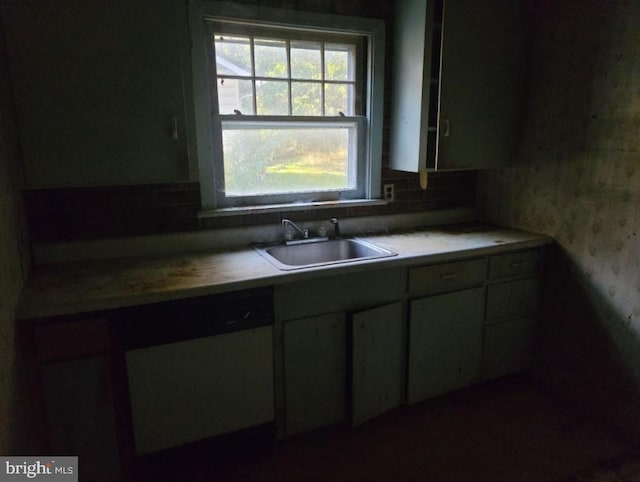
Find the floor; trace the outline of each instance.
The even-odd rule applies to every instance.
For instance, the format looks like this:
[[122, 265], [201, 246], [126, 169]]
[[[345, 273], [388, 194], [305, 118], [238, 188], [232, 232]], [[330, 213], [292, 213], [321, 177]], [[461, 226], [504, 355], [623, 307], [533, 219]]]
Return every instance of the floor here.
[[148, 457], [139, 461], [137, 481], [294, 482], [334, 482], [359, 481], [374, 482], [447, 481], [536, 482], [619, 482], [640, 481], [640, 451], [570, 409], [563, 406], [525, 377], [513, 377], [471, 388], [388, 413], [355, 429], [335, 427], [277, 442], [268, 437], [242, 438], [231, 443], [206, 442]]

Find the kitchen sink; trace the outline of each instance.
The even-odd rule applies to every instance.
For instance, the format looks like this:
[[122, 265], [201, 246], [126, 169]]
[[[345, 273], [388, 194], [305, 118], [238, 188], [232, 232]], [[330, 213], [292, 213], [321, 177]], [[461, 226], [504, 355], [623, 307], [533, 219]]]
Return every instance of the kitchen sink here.
[[394, 256], [398, 254], [363, 240], [355, 239], [336, 239], [318, 242], [290, 245], [280, 245], [265, 247], [256, 247], [258, 252], [278, 268], [282, 270], [292, 270], [341, 263], [360, 261]]

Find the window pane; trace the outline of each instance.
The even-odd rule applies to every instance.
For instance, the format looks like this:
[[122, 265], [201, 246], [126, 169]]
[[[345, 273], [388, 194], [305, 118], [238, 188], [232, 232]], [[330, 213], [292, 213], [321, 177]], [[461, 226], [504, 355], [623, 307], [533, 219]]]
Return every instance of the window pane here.
[[287, 78], [288, 74], [286, 45], [286, 41], [273, 40], [254, 38], [255, 65], [256, 76], [262, 77], [281, 78]]
[[215, 36], [216, 69], [218, 75], [229, 75], [252, 76], [251, 65], [250, 42], [248, 37], [241, 37]]
[[322, 78], [321, 73], [321, 47], [320, 43], [314, 42], [302, 42], [296, 41], [291, 43], [291, 78], [298, 79], [319, 80]]
[[229, 127], [228, 123], [223, 125], [223, 137], [225, 190], [227, 196], [239, 196], [352, 189], [355, 188], [355, 176], [349, 174], [354, 171], [348, 160], [356, 158], [355, 151], [356, 136], [354, 127], [347, 126], [331, 127], [272, 127], [243, 128], [236, 126]]
[[254, 114], [253, 94], [252, 87], [252, 80], [226, 79], [218, 79], [218, 102], [220, 114], [234, 114], [236, 110], [245, 115], [250, 114]]
[[341, 44], [325, 44], [325, 77], [327, 80], [348, 81], [355, 81], [355, 49], [353, 45]]
[[321, 100], [321, 83], [301, 82], [294, 82], [292, 85], [292, 115], [299, 115], [318, 116], [322, 115]]
[[283, 81], [256, 81], [257, 114], [262, 115], [289, 115], [288, 105], [289, 100], [288, 93], [288, 83]]
[[340, 112], [348, 116], [354, 115], [354, 86], [351, 84], [325, 84], [325, 116], [336, 116], [340, 115]]

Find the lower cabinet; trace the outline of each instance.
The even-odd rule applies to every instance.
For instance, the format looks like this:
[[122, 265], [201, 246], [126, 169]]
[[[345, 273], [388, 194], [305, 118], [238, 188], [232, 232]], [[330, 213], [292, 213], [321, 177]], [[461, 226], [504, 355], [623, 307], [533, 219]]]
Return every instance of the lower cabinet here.
[[482, 379], [490, 379], [525, 370], [529, 368], [532, 358], [539, 301], [539, 278], [540, 250], [534, 249], [490, 256], [485, 319]]
[[317, 428], [344, 422], [346, 415], [346, 376], [347, 372], [346, 351], [346, 313], [333, 313], [287, 322], [284, 326], [284, 360], [286, 389], [285, 394], [285, 412], [286, 434], [292, 435]]
[[431, 296], [414, 300], [410, 303], [409, 326], [408, 403], [414, 403], [466, 386], [479, 379], [483, 344], [483, 326], [484, 288], [475, 288], [467, 290]]
[[33, 331], [36, 350], [40, 363], [40, 376], [50, 438], [51, 454], [79, 456], [79, 471], [84, 479], [99, 482], [117, 482], [122, 478], [114, 387], [117, 383], [109, 354], [110, 336], [107, 318], [97, 317], [39, 325]]
[[357, 425], [404, 404], [405, 394], [406, 333], [403, 312], [403, 303], [398, 302], [355, 313], [352, 317], [352, 424]]
[[112, 382], [107, 357], [92, 357], [83, 359], [44, 364], [41, 368], [41, 375], [50, 436], [52, 453], [60, 455], [73, 455], [79, 457], [79, 471], [84, 479], [99, 482], [115, 482], [120, 480], [120, 464], [113, 397], [111, 390]]
[[276, 290], [276, 312], [280, 315], [281, 334], [275, 336], [275, 345], [282, 343], [282, 385], [275, 390], [283, 394], [277, 398], [283, 406], [279, 432], [281, 436], [292, 435], [313, 429], [350, 421], [356, 425], [403, 404], [405, 399], [406, 328], [402, 298], [404, 293], [406, 269], [393, 269], [350, 274], [278, 286]]
[[[422, 401], [475, 383], [529, 368], [531, 359], [539, 293], [539, 249], [497, 254], [429, 265], [375, 269], [292, 282], [265, 289], [144, 306], [92, 318], [53, 321], [34, 328], [53, 452], [80, 456], [80, 470], [94, 481], [119, 481], [124, 458], [152, 452], [274, 421], [278, 436], [284, 437], [340, 423], [358, 425], [404, 404]], [[132, 450], [122, 453], [122, 429]], [[121, 428], [124, 418], [130, 419], [131, 427]]]
[[284, 324], [285, 417], [286, 435], [292, 435], [318, 428], [346, 422], [350, 418], [352, 424], [357, 425], [404, 404], [405, 376], [405, 333], [402, 301], [390, 304], [353, 313], [343, 312], [333, 313], [289, 321]]
[[533, 317], [495, 323], [485, 326], [484, 333], [484, 351], [482, 373], [484, 379], [495, 378], [527, 369], [531, 362], [533, 347], [534, 331], [537, 320]]

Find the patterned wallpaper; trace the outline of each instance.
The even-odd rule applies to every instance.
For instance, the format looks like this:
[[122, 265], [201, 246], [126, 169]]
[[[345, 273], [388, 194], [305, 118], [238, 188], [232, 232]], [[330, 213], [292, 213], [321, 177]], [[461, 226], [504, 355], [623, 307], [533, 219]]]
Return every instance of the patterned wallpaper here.
[[640, 2], [623, 0], [574, 0], [563, 2], [539, 0], [535, 4], [535, 30], [526, 117], [519, 160], [511, 167], [481, 175], [479, 181], [480, 202], [486, 218], [497, 223], [548, 234], [559, 243], [549, 257], [537, 372], [546, 380], [589, 411], [618, 426], [632, 436], [640, 437], [640, 24]]

